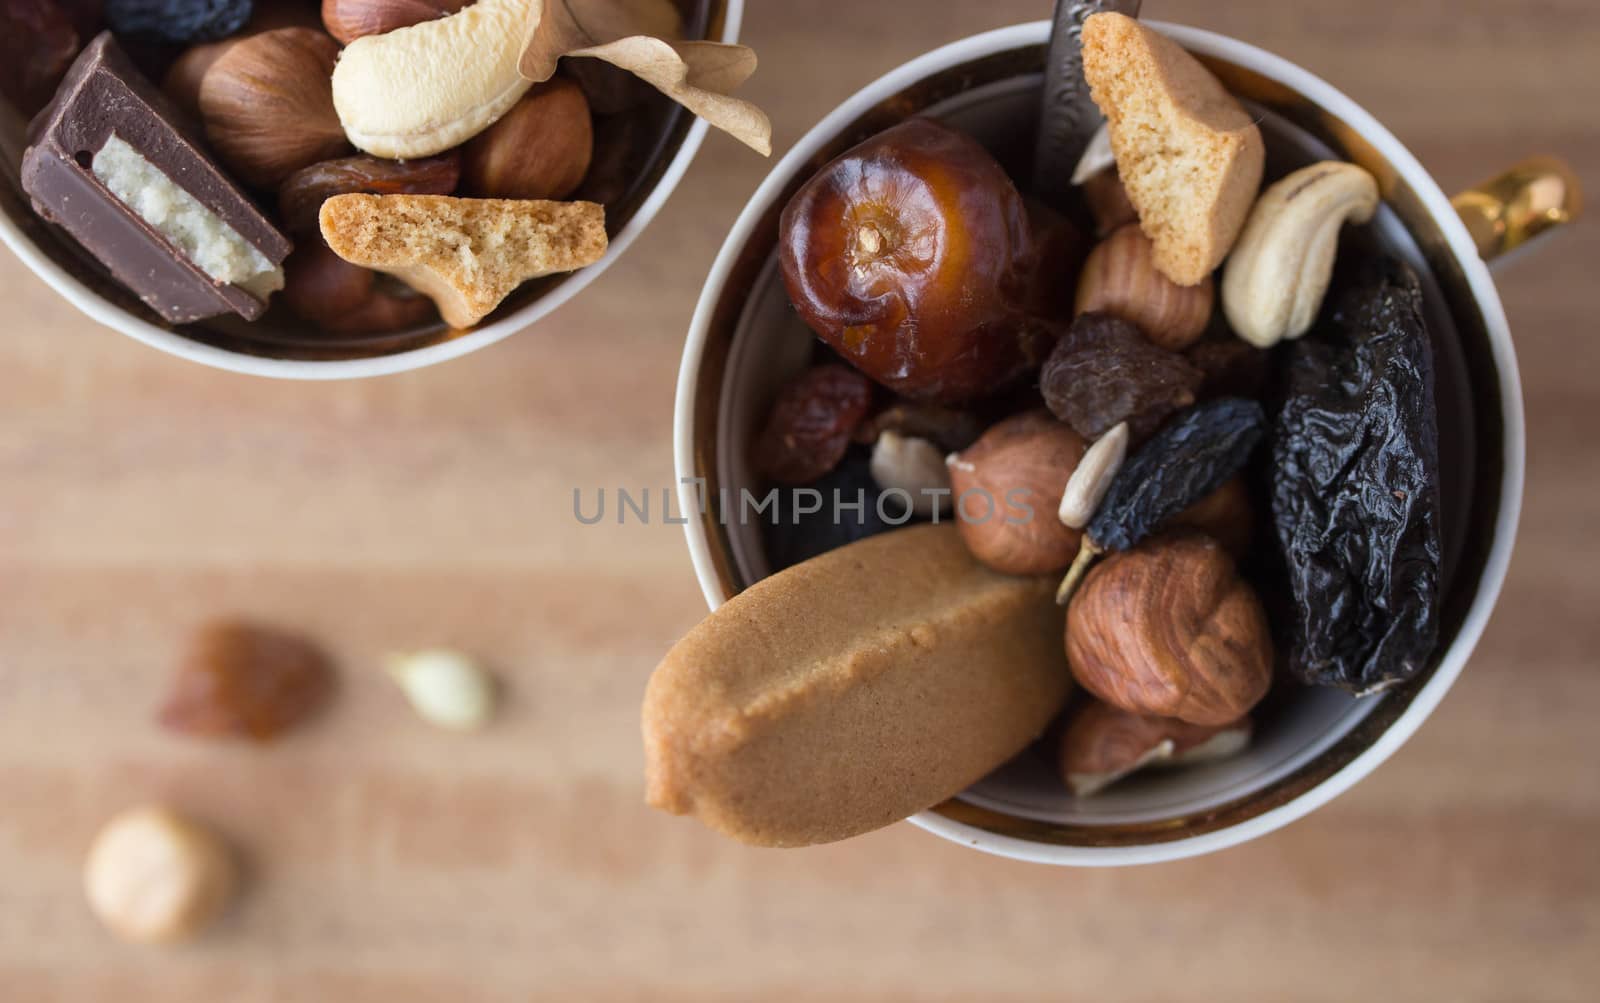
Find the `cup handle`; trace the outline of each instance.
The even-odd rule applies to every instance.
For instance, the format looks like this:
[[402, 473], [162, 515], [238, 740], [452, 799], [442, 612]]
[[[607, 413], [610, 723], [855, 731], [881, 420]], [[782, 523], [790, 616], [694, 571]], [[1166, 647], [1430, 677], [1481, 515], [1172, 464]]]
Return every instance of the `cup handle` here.
[[1519, 163], [1500, 174], [1454, 197], [1451, 203], [1467, 227], [1483, 260], [1492, 265], [1502, 263], [1509, 254], [1577, 219], [1583, 211], [1581, 184], [1572, 168], [1554, 157], [1537, 157]]

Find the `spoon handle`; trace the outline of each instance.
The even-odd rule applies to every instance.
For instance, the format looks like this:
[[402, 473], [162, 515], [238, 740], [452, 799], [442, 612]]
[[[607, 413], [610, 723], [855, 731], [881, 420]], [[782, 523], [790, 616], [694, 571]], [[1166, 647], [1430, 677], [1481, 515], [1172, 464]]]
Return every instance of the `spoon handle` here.
[[1084, 21], [1093, 13], [1118, 12], [1136, 18], [1142, 0], [1057, 0], [1046, 66], [1033, 180], [1034, 192], [1046, 202], [1059, 207], [1067, 195], [1073, 170], [1103, 119], [1094, 103], [1084, 76], [1081, 33]]

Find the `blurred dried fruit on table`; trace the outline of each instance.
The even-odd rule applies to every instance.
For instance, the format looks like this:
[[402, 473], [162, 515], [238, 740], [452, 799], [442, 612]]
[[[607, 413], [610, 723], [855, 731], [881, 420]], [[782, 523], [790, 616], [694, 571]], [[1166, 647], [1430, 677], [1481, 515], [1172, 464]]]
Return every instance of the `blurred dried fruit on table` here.
[[1278, 540], [1289, 572], [1296, 613], [1290, 668], [1304, 682], [1369, 694], [1416, 676], [1426, 665], [1437, 643], [1441, 566], [1438, 484], [1438, 436], [1432, 351], [1424, 321], [1421, 285], [1409, 267], [1394, 258], [1365, 263], [1332, 297], [1315, 331], [1289, 348], [1287, 398], [1273, 434], [1272, 509]]
[[195, 636], [181, 663], [170, 694], [160, 714], [161, 723], [173, 731], [204, 737], [241, 737], [266, 742], [299, 724], [317, 711], [331, 695], [334, 671], [323, 653], [307, 640], [272, 629], [234, 620], [221, 620], [205, 625]]
[[805, 184], [785, 208], [780, 225], [780, 263], [790, 299], [810, 327], [833, 348], [876, 381], [912, 400], [952, 403], [987, 395], [1007, 386], [1043, 359], [1051, 334], [1022, 311], [1039, 263], [1023, 199], [998, 163], [974, 139], [930, 119], [914, 118], [880, 133], [827, 165]]

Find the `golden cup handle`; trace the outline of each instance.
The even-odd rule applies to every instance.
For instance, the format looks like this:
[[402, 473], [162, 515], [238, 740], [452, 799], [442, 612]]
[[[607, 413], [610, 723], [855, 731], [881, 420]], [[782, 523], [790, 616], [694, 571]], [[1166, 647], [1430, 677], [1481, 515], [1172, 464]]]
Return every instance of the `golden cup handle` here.
[[1515, 251], [1577, 219], [1584, 209], [1581, 185], [1575, 173], [1566, 163], [1552, 157], [1538, 157], [1521, 162], [1502, 173], [1454, 197], [1451, 203], [1467, 227], [1484, 262], [1493, 264]]

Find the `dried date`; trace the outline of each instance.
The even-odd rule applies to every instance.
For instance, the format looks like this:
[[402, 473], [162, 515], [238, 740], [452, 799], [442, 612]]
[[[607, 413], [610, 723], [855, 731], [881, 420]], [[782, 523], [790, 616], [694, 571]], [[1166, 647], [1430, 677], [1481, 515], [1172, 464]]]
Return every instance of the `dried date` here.
[[845, 365], [829, 363], [811, 367], [783, 388], [755, 445], [754, 462], [758, 471], [771, 480], [783, 485], [806, 485], [824, 476], [839, 464], [849, 447], [854, 430], [865, 417], [872, 401], [872, 385], [864, 375]]
[[336, 195], [360, 193], [378, 194], [450, 195], [459, 185], [461, 169], [459, 153], [452, 152], [439, 156], [402, 162], [362, 155], [321, 162], [296, 172], [286, 179], [279, 191], [279, 207], [284, 225], [292, 232], [313, 232], [319, 229], [318, 218], [323, 202]]
[[1314, 332], [1288, 349], [1286, 400], [1275, 426], [1272, 448], [1272, 510], [1277, 537], [1288, 569], [1295, 613], [1290, 669], [1306, 683], [1337, 686], [1359, 694], [1376, 692], [1419, 674], [1436, 645], [1441, 562], [1437, 490], [1438, 438], [1432, 354], [1423, 317], [1421, 285], [1408, 267], [1393, 259], [1368, 264], [1331, 297]]
[[204, 737], [245, 737], [260, 741], [270, 740], [314, 713], [332, 692], [332, 669], [320, 649], [297, 637], [250, 624], [228, 620], [209, 623], [197, 634], [180, 668], [168, 700], [160, 713], [160, 721], [173, 731]]
[[1088, 313], [1077, 318], [1056, 345], [1041, 371], [1040, 386], [1048, 408], [1087, 440], [1093, 441], [1124, 420], [1135, 443], [1149, 437], [1169, 415], [1193, 403], [1203, 374], [1181, 356], [1152, 344], [1133, 323], [1104, 313]]

